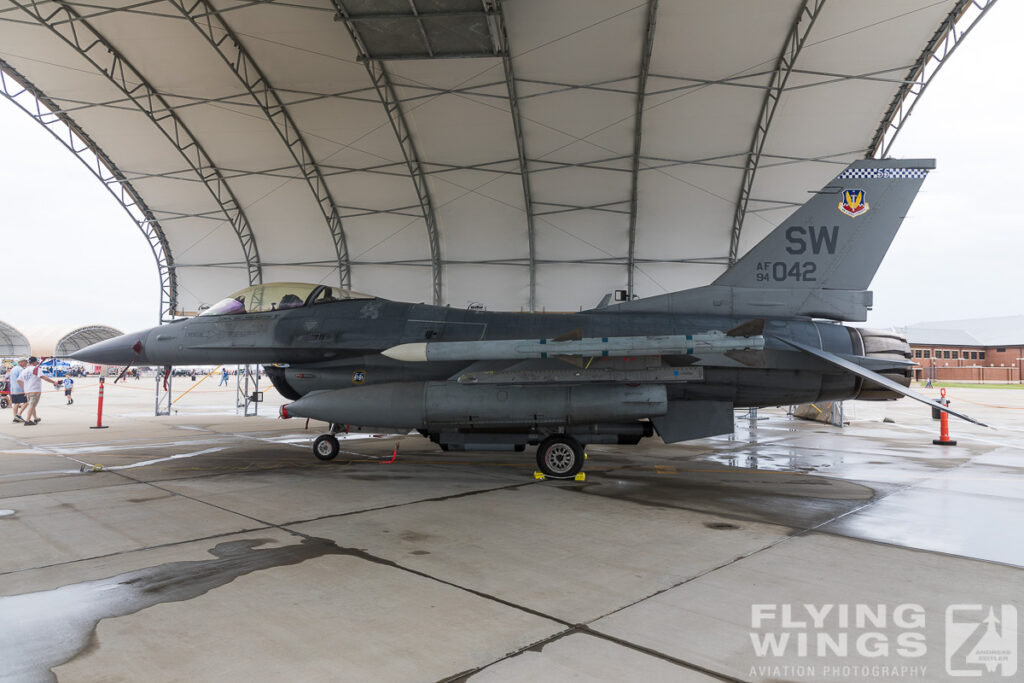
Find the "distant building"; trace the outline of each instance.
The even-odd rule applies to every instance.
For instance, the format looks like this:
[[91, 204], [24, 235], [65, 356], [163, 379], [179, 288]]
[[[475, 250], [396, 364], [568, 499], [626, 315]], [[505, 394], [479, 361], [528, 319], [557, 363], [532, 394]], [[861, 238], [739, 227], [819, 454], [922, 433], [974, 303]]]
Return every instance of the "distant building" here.
[[0, 359], [14, 359], [29, 355], [30, 351], [30, 345], [27, 337], [21, 332], [10, 324], [0, 321]]
[[67, 326], [54, 325], [46, 326], [31, 326], [17, 329], [7, 323], [0, 321], [0, 359], [12, 359], [32, 355], [42, 358], [57, 356], [63, 357], [91, 344], [121, 335], [121, 331], [112, 327], [100, 325], [92, 325], [80, 327], [69, 330]]
[[922, 380], [931, 379], [953, 381], [1004, 383], [1021, 383], [1024, 372], [1024, 315], [1002, 317], [926, 322], [896, 329], [907, 337], [916, 365], [914, 378]]

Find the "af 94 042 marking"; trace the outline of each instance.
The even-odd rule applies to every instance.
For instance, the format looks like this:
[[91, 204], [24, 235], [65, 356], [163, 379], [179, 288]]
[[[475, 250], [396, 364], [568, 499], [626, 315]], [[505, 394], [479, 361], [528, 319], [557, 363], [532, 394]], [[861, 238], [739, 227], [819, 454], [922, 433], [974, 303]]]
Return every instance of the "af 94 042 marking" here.
[[755, 277], [758, 282], [810, 281], [816, 281], [817, 265], [814, 261], [795, 261], [791, 262], [783, 261], [765, 261], [757, 263]]

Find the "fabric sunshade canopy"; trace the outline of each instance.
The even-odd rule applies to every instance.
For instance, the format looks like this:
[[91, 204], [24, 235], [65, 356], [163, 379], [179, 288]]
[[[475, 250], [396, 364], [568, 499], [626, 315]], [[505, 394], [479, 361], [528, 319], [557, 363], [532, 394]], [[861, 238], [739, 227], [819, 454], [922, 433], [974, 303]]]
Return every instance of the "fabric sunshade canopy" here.
[[612, 289], [643, 297], [708, 283], [846, 164], [855, 159], [882, 155], [941, 61], [993, 3], [956, 0], [777, 1], [603, 0], [192, 0], [44, 2], [0, 0], [0, 64], [3, 92], [78, 153], [123, 205], [152, 246], [163, 276], [163, 317], [199, 312], [248, 285], [281, 281], [325, 284], [396, 299], [511, 310], [575, 310], [593, 306]]

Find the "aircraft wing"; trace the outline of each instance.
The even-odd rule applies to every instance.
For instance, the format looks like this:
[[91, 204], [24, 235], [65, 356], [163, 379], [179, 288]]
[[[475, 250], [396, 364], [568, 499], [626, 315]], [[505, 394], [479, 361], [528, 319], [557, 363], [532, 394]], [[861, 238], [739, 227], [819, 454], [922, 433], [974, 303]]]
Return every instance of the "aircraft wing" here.
[[913, 391], [894, 381], [887, 378], [852, 361], [843, 358], [833, 353], [809, 346], [796, 341], [780, 337], [775, 338], [792, 347], [814, 356], [828, 363], [883, 386], [888, 389], [923, 403], [966, 421], [986, 427], [987, 425], [966, 415], [953, 410], [923, 395]]

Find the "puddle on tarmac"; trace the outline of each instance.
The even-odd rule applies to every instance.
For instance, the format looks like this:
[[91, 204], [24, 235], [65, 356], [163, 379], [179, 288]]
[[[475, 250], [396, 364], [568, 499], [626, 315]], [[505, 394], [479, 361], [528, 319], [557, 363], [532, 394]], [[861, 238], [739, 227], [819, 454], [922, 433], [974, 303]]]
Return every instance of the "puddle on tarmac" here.
[[15, 681], [29, 683], [57, 681], [51, 669], [72, 659], [89, 646], [98, 623], [103, 619], [130, 615], [157, 604], [190, 600], [252, 572], [295, 564], [326, 555], [348, 555], [378, 561], [357, 550], [341, 548], [332, 541], [318, 538], [306, 538], [294, 545], [257, 549], [258, 546], [275, 542], [269, 539], [247, 539], [220, 543], [209, 551], [214, 558], [204, 560], [172, 562], [129, 572], [108, 578], [65, 586], [55, 589], [0, 598], [0, 681]]

